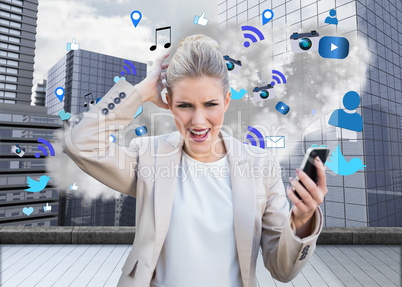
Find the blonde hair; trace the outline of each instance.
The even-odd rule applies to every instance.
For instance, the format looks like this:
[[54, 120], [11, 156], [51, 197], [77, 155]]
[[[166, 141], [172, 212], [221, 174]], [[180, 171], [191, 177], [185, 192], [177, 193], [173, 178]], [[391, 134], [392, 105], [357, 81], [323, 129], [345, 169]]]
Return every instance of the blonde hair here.
[[172, 96], [172, 89], [176, 83], [185, 78], [195, 78], [205, 76], [221, 80], [224, 97], [230, 89], [228, 70], [224, 59], [219, 49], [219, 45], [216, 41], [209, 37], [201, 34], [186, 37], [180, 41], [178, 49], [170, 62], [167, 71], [167, 89], [169, 96]]

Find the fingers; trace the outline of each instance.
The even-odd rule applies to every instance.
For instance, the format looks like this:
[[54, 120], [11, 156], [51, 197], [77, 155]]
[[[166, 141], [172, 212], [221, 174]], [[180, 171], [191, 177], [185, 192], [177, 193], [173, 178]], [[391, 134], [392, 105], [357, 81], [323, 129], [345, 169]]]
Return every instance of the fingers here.
[[[299, 181], [292, 178], [289, 178], [291, 184], [298, 193], [306, 205], [307, 204], [311, 204], [313, 203], [313, 199], [311, 194], [310, 193]], [[293, 189], [292, 192], [294, 193]], [[304, 181], [303, 184], [305, 184]], [[297, 197], [296, 194], [295, 196]], [[300, 181], [300, 178], [299, 179]]]
[[[306, 173], [299, 169], [296, 169], [296, 172], [300, 181], [302, 182], [305, 187], [304, 190], [306, 190], [312, 198], [314, 200], [319, 204], [321, 204], [323, 200], [323, 198], [325, 194], [322, 193], [322, 191], [317, 185]], [[299, 193], [303, 199], [305, 198]]]
[[292, 187], [288, 186], [287, 189], [287, 194], [289, 198], [293, 203], [296, 206], [303, 212], [308, 212], [308, 209], [304, 202], [297, 197], [294, 190], [293, 191]]
[[162, 66], [163, 61], [169, 56], [169, 53], [167, 53], [162, 56], [157, 60], [158, 66]]
[[162, 66], [162, 70], [167, 69], [169, 66], [169, 64], [163, 64]]
[[318, 182], [317, 183], [318, 187], [322, 190], [327, 190], [326, 185], [326, 177], [325, 170], [326, 168], [319, 157], [317, 156], [314, 161], [315, 166], [316, 166], [318, 178]]

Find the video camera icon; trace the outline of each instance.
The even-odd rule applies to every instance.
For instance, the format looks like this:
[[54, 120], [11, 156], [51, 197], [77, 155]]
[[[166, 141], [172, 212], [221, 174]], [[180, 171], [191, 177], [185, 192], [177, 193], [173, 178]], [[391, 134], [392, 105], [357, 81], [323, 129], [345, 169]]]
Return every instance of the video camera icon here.
[[227, 55], [225, 55], [224, 58], [227, 62], [226, 63], [229, 73], [230, 72], [234, 74], [238, 74], [239, 71], [242, 64], [240, 60], [236, 60], [232, 58]]
[[318, 51], [319, 42], [320, 38], [319, 37], [319, 33], [314, 30], [308, 33], [293, 33], [290, 37], [291, 46], [293, 53], [300, 53], [307, 52]]
[[255, 102], [260, 102], [264, 100], [270, 100], [275, 98], [275, 94], [273, 86], [270, 84], [267, 85], [262, 87], [255, 87], [253, 90], [254, 98]]

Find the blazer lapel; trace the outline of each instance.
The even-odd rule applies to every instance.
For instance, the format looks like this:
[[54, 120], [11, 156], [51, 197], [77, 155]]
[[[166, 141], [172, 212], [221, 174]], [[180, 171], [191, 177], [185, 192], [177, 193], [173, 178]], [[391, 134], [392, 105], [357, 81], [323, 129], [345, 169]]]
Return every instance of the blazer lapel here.
[[222, 133], [226, 148], [230, 167], [230, 174], [232, 190], [232, 195], [234, 219], [234, 229], [239, 262], [243, 283], [244, 286], [248, 286], [250, 271], [250, 265], [252, 253], [254, 229], [255, 205], [255, 186], [250, 174], [251, 166], [250, 160], [246, 157], [245, 150], [242, 143], [236, 139], [227, 135], [227, 134], [222, 131]]

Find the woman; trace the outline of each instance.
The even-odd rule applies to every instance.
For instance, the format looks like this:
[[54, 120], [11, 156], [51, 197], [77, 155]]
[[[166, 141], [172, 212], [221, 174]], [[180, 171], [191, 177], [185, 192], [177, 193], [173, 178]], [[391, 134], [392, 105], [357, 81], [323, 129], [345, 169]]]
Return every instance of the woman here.
[[[136, 197], [136, 234], [132, 249], [123, 267], [118, 286], [186, 287], [191, 286], [217, 286], [221, 287], [256, 286], [255, 266], [260, 245], [265, 266], [277, 280], [288, 282], [297, 275], [313, 253], [317, 239], [322, 227], [322, 214], [319, 207], [327, 191], [324, 167], [317, 157], [315, 161], [319, 178], [317, 186], [303, 171], [295, 170], [306, 189], [297, 181], [291, 179], [291, 184], [304, 200], [299, 200], [292, 188], [288, 187], [287, 193], [294, 206], [290, 212], [278, 166], [266, 151], [256, 147], [245, 145], [221, 130], [225, 112], [229, 105], [230, 97], [227, 67], [216, 41], [202, 35], [193, 35], [182, 40], [170, 64], [162, 64], [168, 55], [163, 56], [157, 63], [157, 68], [135, 87], [123, 80], [119, 81], [65, 138], [64, 150], [84, 171], [115, 190]], [[178, 131], [155, 137], [143, 137], [132, 140], [128, 148], [122, 147], [108, 141], [108, 137], [123, 126], [127, 126], [142, 103], [150, 101], [159, 107], [169, 109], [173, 113]], [[167, 104], [161, 99], [161, 91], [167, 87]], [[213, 172], [214, 168], [226, 170], [225, 174]], [[143, 172], [145, 168], [153, 170], [152, 174]], [[174, 173], [173, 166], [180, 167]], [[163, 167], [168, 172], [159, 172]], [[167, 68], [167, 74], [161, 71]]]

